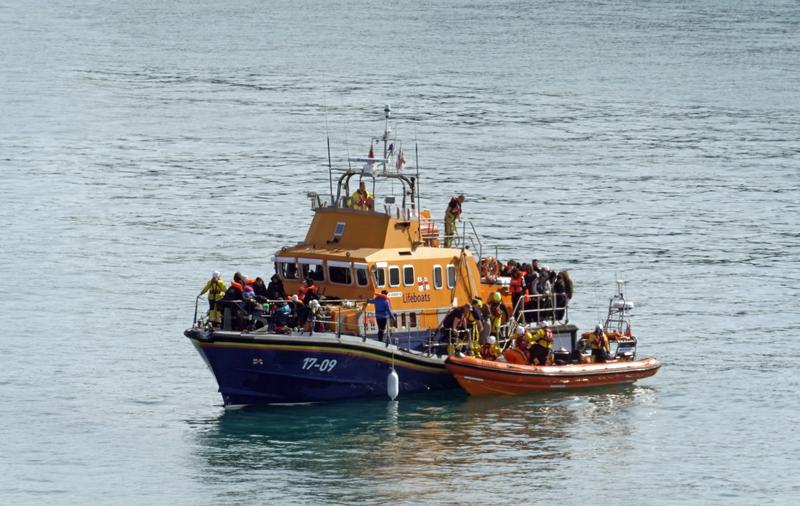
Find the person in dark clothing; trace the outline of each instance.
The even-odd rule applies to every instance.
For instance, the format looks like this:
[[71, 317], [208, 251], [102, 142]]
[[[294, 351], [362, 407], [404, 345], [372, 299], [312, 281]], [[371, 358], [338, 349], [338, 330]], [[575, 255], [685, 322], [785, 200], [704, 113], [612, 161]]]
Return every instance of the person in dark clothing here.
[[457, 331], [463, 331], [467, 330], [465, 309], [463, 305], [458, 307], [454, 308], [446, 315], [441, 324], [439, 342], [445, 342], [450, 339], [451, 335], [455, 336]]
[[559, 273], [556, 277], [553, 287], [556, 308], [555, 309], [555, 320], [564, 320], [568, 298], [566, 291], [566, 283], [561, 273]]
[[281, 280], [276, 273], [271, 278], [271, 280], [266, 289], [266, 296], [268, 300], [285, 300], [288, 298]]
[[252, 286], [255, 296], [256, 300], [262, 303], [268, 301], [267, 292], [267, 287], [264, 281], [261, 277], [257, 277], [254, 282]]

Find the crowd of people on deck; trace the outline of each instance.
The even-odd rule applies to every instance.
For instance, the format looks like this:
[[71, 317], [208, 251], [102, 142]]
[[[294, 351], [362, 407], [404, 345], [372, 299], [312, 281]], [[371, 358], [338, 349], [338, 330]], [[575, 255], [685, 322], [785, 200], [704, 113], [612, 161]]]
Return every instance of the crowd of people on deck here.
[[310, 330], [322, 330], [326, 310], [319, 303], [318, 288], [311, 277], [303, 281], [297, 293], [289, 296], [277, 274], [272, 276], [268, 284], [260, 277], [250, 278], [239, 272], [235, 273], [228, 287], [222, 279], [219, 272], [215, 270], [199, 296], [208, 293], [209, 310], [208, 315], [212, 326], [222, 326], [223, 317], [227, 318], [231, 330], [254, 330], [268, 325], [269, 331], [284, 332], [292, 328], [303, 328], [311, 320]]
[[511, 298], [511, 309], [514, 313], [515, 318], [524, 322], [550, 320], [560, 321], [565, 319], [567, 306], [573, 295], [573, 283], [566, 269], [559, 272], [552, 270], [546, 265], [539, 266], [538, 260], [534, 259], [529, 263], [518, 263], [514, 259], [502, 264], [491, 256], [481, 260], [480, 266], [483, 280], [492, 284], [497, 283], [501, 277], [507, 279]]

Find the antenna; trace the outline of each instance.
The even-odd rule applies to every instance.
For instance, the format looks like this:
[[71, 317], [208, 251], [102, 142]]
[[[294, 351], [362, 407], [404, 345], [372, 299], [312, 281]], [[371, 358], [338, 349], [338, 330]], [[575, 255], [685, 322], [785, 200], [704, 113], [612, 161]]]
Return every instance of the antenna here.
[[417, 180], [416, 184], [417, 204], [417, 209], [421, 211], [420, 196], [420, 187], [419, 166], [418, 149], [418, 145], [415, 139], [415, 154], [416, 176]]
[[330, 142], [328, 122], [327, 107], [327, 103], [326, 98], [324, 104], [325, 120], [325, 124], [327, 144], [328, 163], [329, 171], [329, 180], [330, 188], [331, 204], [333, 207], [334, 203], [333, 185], [332, 178], [332, 166], [331, 159]]

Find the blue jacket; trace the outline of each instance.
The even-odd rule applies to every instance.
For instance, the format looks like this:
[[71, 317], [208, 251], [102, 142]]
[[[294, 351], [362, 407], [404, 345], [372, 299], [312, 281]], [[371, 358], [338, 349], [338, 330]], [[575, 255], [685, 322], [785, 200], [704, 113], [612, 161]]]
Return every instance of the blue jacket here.
[[380, 294], [375, 297], [368, 300], [368, 303], [374, 304], [375, 310], [376, 318], [383, 319], [394, 319], [395, 316], [391, 309], [391, 305], [389, 299], [384, 294]]

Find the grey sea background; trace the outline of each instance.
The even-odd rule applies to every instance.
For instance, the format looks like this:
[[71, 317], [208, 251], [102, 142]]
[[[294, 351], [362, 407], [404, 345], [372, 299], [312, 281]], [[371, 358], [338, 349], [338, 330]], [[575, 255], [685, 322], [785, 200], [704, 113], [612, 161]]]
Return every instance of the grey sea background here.
[[[6, 0], [0, 6], [0, 274], [3, 294], [0, 353], [0, 504], [428, 504], [791, 505], [800, 502], [800, 406], [797, 349], [800, 332], [800, 5], [795, 1], [413, 1], [381, 2], [35, 1]], [[603, 317], [617, 275], [627, 279], [642, 356], [656, 356], [665, 366], [657, 376], [630, 387], [514, 398], [480, 399], [453, 392], [388, 400], [225, 412], [215, 381], [182, 332], [191, 323], [195, 297], [213, 270], [270, 276], [273, 251], [302, 240], [311, 217], [306, 191], [328, 192], [326, 137], [330, 135], [334, 164], [368, 153], [370, 136], [381, 134], [383, 104], [394, 107], [394, 128], [409, 154], [418, 143], [423, 206], [440, 215], [451, 193], [466, 192], [465, 215], [503, 258], [532, 259], [570, 271], [577, 288], [570, 315], [583, 328]]]

